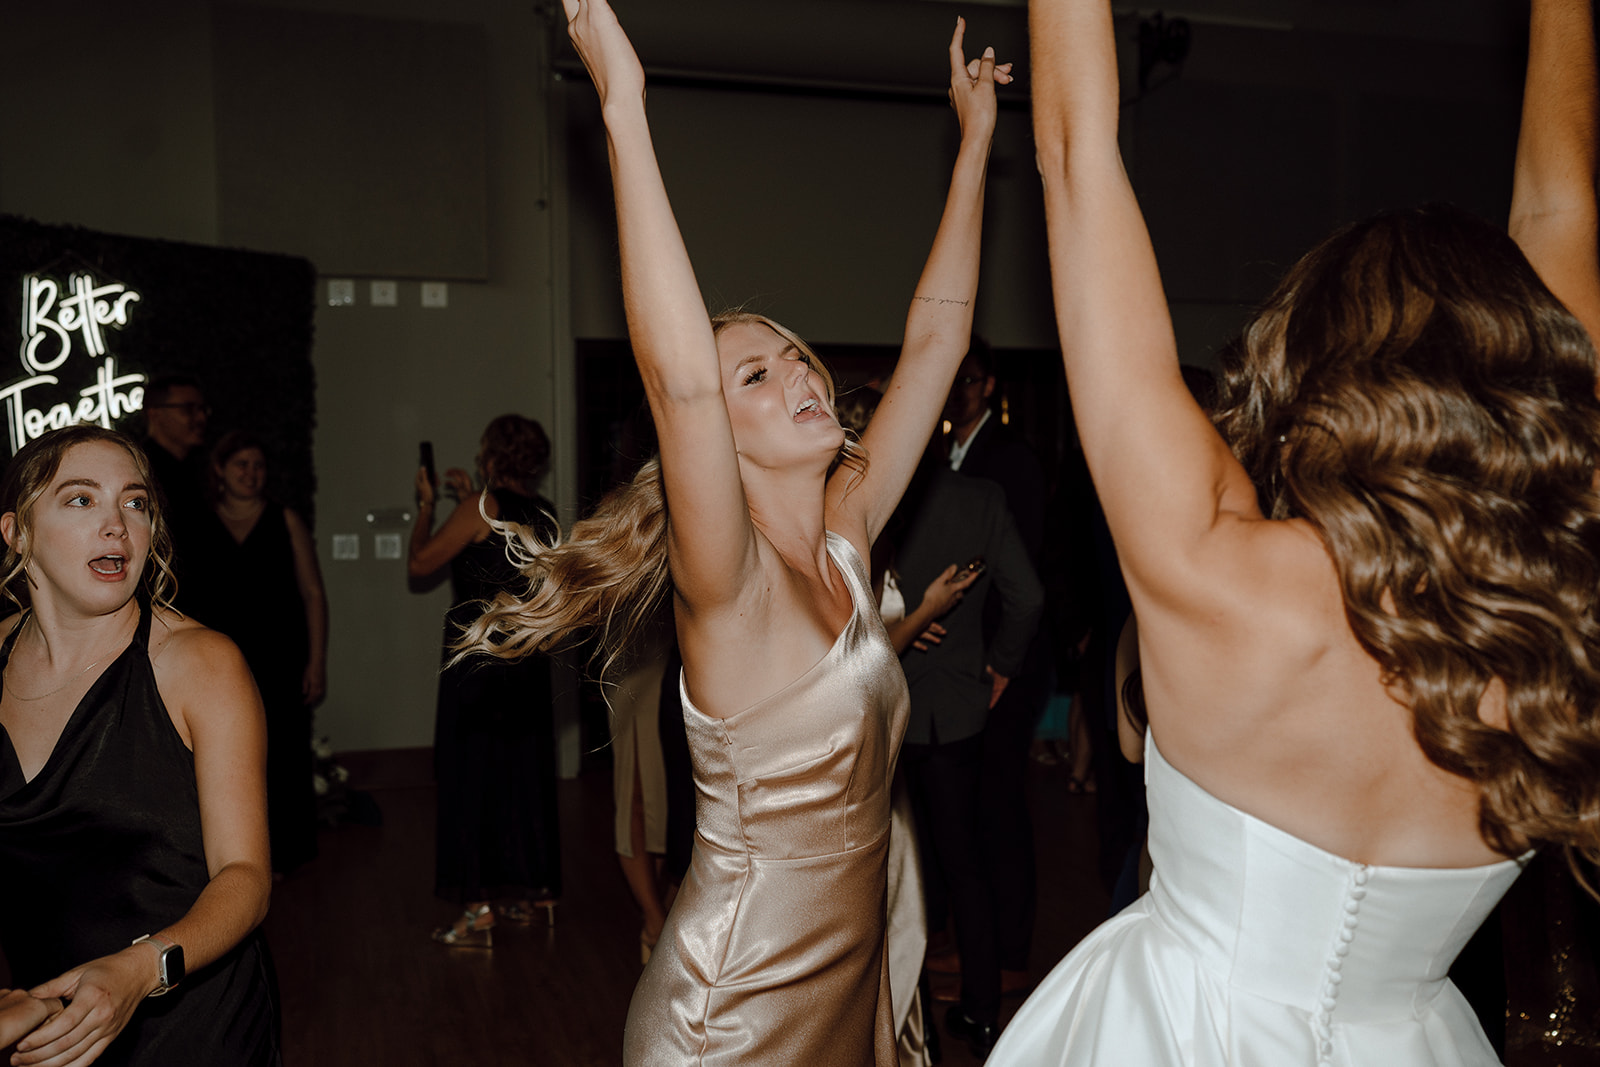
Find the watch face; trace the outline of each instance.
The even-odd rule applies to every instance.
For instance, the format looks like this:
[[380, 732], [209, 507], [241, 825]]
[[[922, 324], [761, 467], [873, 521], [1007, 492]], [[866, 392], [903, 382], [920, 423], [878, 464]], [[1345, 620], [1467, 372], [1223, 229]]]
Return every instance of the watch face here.
[[170, 988], [182, 981], [185, 976], [185, 964], [182, 946], [174, 945], [169, 948], [164, 949], [161, 956], [161, 980], [164, 987]]

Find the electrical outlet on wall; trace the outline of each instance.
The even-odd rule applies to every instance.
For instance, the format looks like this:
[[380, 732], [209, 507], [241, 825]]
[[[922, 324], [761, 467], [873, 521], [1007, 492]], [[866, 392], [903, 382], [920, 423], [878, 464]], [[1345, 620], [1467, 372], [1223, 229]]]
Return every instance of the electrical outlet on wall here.
[[360, 536], [356, 534], [339, 534], [332, 537], [332, 555], [334, 560], [355, 560], [360, 558]]
[[425, 308], [446, 308], [448, 304], [448, 284], [444, 282], [422, 282], [421, 287], [421, 306]]
[[329, 306], [353, 306], [355, 302], [355, 288], [354, 281], [350, 279], [330, 279], [327, 284], [327, 302]]
[[370, 304], [375, 307], [393, 307], [397, 305], [397, 282], [390, 280], [372, 280], [370, 284]]
[[399, 533], [379, 533], [374, 536], [374, 554], [376, 559], [383, 560], [397, 560], [401, 558], [401, 539]]

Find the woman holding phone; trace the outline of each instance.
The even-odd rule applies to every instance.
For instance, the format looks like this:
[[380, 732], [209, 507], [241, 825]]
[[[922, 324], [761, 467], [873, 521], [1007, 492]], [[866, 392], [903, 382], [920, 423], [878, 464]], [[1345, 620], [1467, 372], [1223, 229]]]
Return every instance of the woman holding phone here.
[[[463, 909], [452, 924], [434, 929], [433, 939], [444, 946], [490, 948], [496, 919], [527, 925], [538, 908], [552, 924], [562, 886], [553, 713], [548, 658], [534, 655], [519, 662], [445, 663], [439, 679], [434, 755], [437, 789], [436, 894]], [[549, 462], [550, 444], [539, 422], [509, 413], [491, 420], [482, 435], [476, 466], [485, 488], [476, 493], [472, 476], [460, 468], [445, 472], [458, 501], [439, 529], [433, 528], [437, 491], [429, 465], [433, 449], [426, 447], [414, 482], [419, 508], [408, 548], [408, 573], [421, 578], [449, 565], [454, 599], [445, 621], [444, 646], [447, 651], [489, 599], [523, 584], [507, 557], [503, 539], [492, 534], [491, 523], [514, 523], [546, 535], [554, 532], [553, 506], [536, 491]]]

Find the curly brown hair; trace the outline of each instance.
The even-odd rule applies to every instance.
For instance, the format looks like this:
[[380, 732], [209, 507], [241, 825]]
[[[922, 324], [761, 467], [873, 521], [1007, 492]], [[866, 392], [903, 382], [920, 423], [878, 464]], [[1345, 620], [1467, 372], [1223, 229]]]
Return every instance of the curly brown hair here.
[[550, 442], [540, 423], [517, 414], [506, 414], [494, 418], [484, 430], [476, 460], [479, 471], [485, 479], [532, 488], [546, 471], [551, 449]]
[[[1317, 529], [1339, 573], [1348, 624], [1411, 711], [1416, 741], [1432, 763], [1477, 785], [1480, 793], [1480, 832], [1490, 848], [1513, 856], [1530, 841], [1560, 844], [1600, 860], [1600, 502], [1594, 487], [1600, 452], [1595, 349], [1580, 323], [1556, 300], [1506, 233], [1457, 209], [1435, 206], [1379, 216], [1336, 232], [1294, 267], [1224, 361], [1225, 381], [1217, 424], [1259, 489], [1263, 511], [1274, 518], [1300, 517]], [[1479, 717], [1480, 700], [1496, 680], [1506, 688], [1509, 729], [1492, 727]]]
[[125, 434], [89, 423], [53, 430], [25, 444], [9, 462], [0, 481], [0, 514], [15, 513], [17, 534], [14, 545], [6, 545], [0, 567], [0, 585], [5, 597], [22, 610], [32, 603], [25, 569], [34, 555], [31, 541], [33, 509], [49, 487], [69, 449], [81, 444], [106, 441], [126, 450], [147, 493], [146, 504], [151, 530], [149, 549], [139, 588], [151, 604], [169, 609], [178, 584], [171, 568], [172, 542], [155, 479], [146, 456], [135, 441]]

